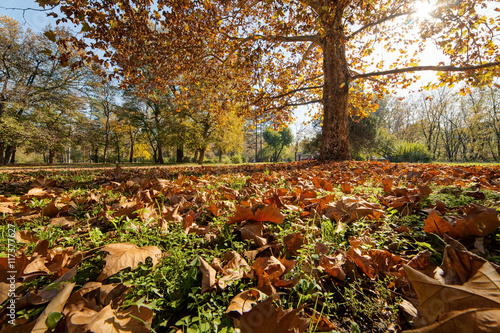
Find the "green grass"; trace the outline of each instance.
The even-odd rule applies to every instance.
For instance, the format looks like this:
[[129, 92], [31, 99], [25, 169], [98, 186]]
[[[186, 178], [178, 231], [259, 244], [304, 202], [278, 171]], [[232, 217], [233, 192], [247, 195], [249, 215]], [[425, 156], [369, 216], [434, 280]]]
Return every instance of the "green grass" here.
[[[296, 284], [290, 288], [277, 288], [281, 296], [279, 303], [284, 309], [304, 307], [306, 316], [324, 315], [342, 332], [349, 332], [356, 326], [363, 332], [383, 332], [398, 319], [398, 305], [403, 294], [393, 277], [382, 275], [370, 280], [359, 268], [353, 267], [344, 280], [334, 279], [320, 266], [321, 256], [317, 249], [318, 243], [328, 246], [327, 255], [350, 250], [353, 238], [370, 237], [370, 243], [361, 245], [360, 250], [385, 250], [409, 260], [420, 251], [428, 250], [434, 263], [441, 265], [445, 244], [441, 237], [425, 233], [423, 229], [426, 214], [422, 211], [433, 207], [441, 200], [454, 215], [467, 204], [476, 203], [496, 207], [500, 201], [498, 191], [480, 189], [484, 197], [471, 195], [469, 187], [457, 190], [455, 185], [442, 186], [429, 182], [433, 193], [416, 204], [413, 214], [406, 216], [384, 206], [386, 216], [378, 220], [360, 219], [340, 224], [314, 212], [321, 212], [320, 204], [315, 201], [299, 200], [300, 194], [312, 188], [316, 193], [315, 199], [331, 195], [333, 200], [322, 205], [332, 204], [344, 196], [357, 197], [372, 203], [380, 203], [391, 194], [383, 192], [381, 179], [367, 177], [361, 185], [356, 185], [356, 179], [340, 179], [354, 184], [350, 194], [343, 193], [335, 172], [367, 170], [372, 166], [366, 162], [323, 167], [305, 165], [303, 169], [286, 169], [287, 165], [257, 165], [253, 172], [244, 171], [242, 165], [226, 167], [218, 174], [190, 165], [182, 172], [182, 167], [154, 169], [141, 167], [123, 169], [123, 182], [136, 177], [144, 179], [147, 188], [123, 191], [118, 189], [122, 180], [107, 179], [106, 171], [98, 167], [87, 170], [68, 170], [14, 171], [0, 175], [4, 181], [24, 182], [24, 185], [8, 187], [13, 193], [25, 194], [36, 177], [42, 175], [60, 183], [75, 182], [56, 195], [60, 202], [71, 203], [66, 215], [77, 220], [72, 228], [50, 226], [51, 219], [40, 215], [41, 211], [53, 198], [29, 198], [18, 205], [18, 213], [24, 204], [33, 211], [19, 223], [16, 230], [31, 233], [41, 240], [48, 240], [49, 248], [70, 247], [85, 254], [77, 269], [75, 290], [98, 277], [104, 266], [105, 253], [100, 251], [101, 246], [113, 243], [132, 243], [140, 247], [157, 246], [164, 255], [155, 267], [149, 259], [133, 270], [125, 269], [107, 279], [102, 283], [121, 283], [131, 288], [120, 305], [124, 308], [136, 304], [145, 304], [155, 312], [152, 327], [157, 332], [234, 332], [234, 322], [224, 314], [230, 302], [241, 291], [258, 287], [258, 278], [246, 278], [230, 282], [223, 290], [201, 293], [202, 278], [199, 266], [201, 257], [209, 263], [233, 250], [242, 255], [257, 248], [252, 241], [242, 240], [240, 229], [242, 223], [226, 224], [242, 199], [256, 207], [266, 206], [280, 189], [287, 192], [279, 199], [300, 209], [296, 212], [283, 205], [280, 212], [286, 216], [282, 224], [265, 223], [263, 236], [272, 247], [259, 255], [281, 257], [298, 262], [282, 279], [295, 279]], [[196, 221], [199, 226], [210, 226], [211, 241], [202, 235], [185, 234], [182, 223], [169, 221], [164, 229], [161, 220], [182, 196], [184, 206], [179, 212], [184, 218], [191, 212], [200, 215]], [[163, 213], [146, 221], [138, 217], [116, 216], [112, 204], [135, 200], [144, 204], [144, 209], [153, 207]], [[53, 283], [49, 277], [39, 277], [24, 284], [18, 293], [36, 292]], [[287, 248], [286, 239], [291, 233], [299, 233], [304, 241], [302, 247], [294, 253]], [[326, 191], [312, 186], [312, 176], [324, 179], [333, 184], [333, 191]], [[35, 318], [46, 305], [38, 305], [18, 312], [19, 317]], [[500, 240], [500, 230], [484, 238], [492, 250]], [[30, 256], [36, 244], [17, 243], [18, 250]], [[239, 193], [236, 199], [225, 198], [220, 186], [226, 186]], [[493, 262], [500, 262], [500, 251], [491, 250], [487, 257]], [[0, 224], [1, 246], [6, 246], [6, 224]], [[208, 209], [211, 203], [218, 203], [221, 216], [214, 216]], [[396, 187], [415, 188], [415, 183], [401, 179]], [[174, 183], [180, 172], [187, 176], [185, 183]], [[166, 179], [168, 185], [162, 188], [155, 183], [156, 179]], [[312, 322], [306, 332], [317, 332], [317, 326]], [[395, 231], [402, 227], [407, 228], [408, 232]], [[148, 196], [154, 196], [152, 203], [147, 201]], [[98, 201], [89, 200], [93, 194]]]

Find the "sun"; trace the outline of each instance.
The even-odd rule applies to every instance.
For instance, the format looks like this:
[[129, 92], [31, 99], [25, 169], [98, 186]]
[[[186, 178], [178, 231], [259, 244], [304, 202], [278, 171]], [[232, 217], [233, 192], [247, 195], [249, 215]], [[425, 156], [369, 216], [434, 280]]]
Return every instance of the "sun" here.
[[420, 20], [426, 20], [430, 19], [430, 15], [432, 11], [436, 8], [435, 5], [436, 5], [435, 1], [423, 0], [419, 0], [414, 3], [415, 12], [413, 15]]

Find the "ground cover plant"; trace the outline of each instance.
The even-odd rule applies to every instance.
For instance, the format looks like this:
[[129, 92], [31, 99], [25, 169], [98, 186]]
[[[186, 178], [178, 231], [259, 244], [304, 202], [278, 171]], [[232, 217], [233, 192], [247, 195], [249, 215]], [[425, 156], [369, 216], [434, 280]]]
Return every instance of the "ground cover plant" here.
[[0, 195], [1, 232], [0, 281], [0, 332], [236, 332], [448, 332], [459, 327], [481, 331], [493, 331], [499, 327], [500, 309], [499, 242], [500, 166], [414, 164], [352, 161], [320, 164], [313, 162], [230, 166], [123, 168], [59, 170], [13, 170], [1, 174]]

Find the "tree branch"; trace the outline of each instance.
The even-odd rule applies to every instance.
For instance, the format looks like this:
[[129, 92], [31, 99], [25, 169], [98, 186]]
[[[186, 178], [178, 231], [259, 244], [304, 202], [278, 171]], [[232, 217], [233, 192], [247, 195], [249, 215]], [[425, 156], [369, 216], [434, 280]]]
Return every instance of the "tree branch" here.
[[500, 66], [500, 61], [496, 62], [477, 65], [473, 65], [460, 67], [449, 65], [451, 66], [416, 66], [396, 69], [384, 71], [359, 74], [350, 77], [350, 81], [363, 78], [370, 78], [370, 77], [387, 75], [404, 73], [422, 71], [430, 71], [453, 72], [470, 71], [488, 68], [498, 66]]
[[352, 33], [348, 36], [347, 35], [347, 39], [350, 39], [356, 35], [372, 27], [380, 24], [398, 17], [408, 15], [415, 13], [414, 11], [410, 12], [399, 13], [391, 15], [390, 15], [377, 21], [370, 23], [360, 28]]
[[304, 62], [315, 47], [320, 46], [317, 42], [311, 42], [309, 46], [303, 55], [301, 60], [300, 61], [297, 65], [297, 68], [300, 68], [301, 64]]
[[279, 110], [284, 108], [287, 107], [303, 106], [306, 105], [318, 103], [322, 103], [324, 101], [321, 99], [317, 99], [319, 100], [313, 100], [305, 102], [295, 103], [287, 103], [282, 105], [278, 107], [266, 108], [265, 111], [275, 110]]
[[272, 36], [256, 35], [252, 35], [247, 37], [241, 38], [243, 37], [236, 37], [226, 36], [230, 39], [240, 41], [244, 43], [248, 41], [254, 40], [258, 40], [260, 39], [268, 41], [294, 42], [308, 42], [319, 43], [319, 35], [292, 36]]
[[270, 97], [268, 98], [275, 99], [276, 99], [284, 97], [288, 95], [293, 94], [300, 91], [310, 90], [319, 89], [323, 88], [323, 85], [320, 86], [306, 87], [294, 89], [279, 95]]
[[284, 97], [295, 93], [301, 91], [318, 89], [323, 88], [323, 85], [319, 86], [307, 87], [299, 88], [295, 89], [276, 96], [273, 96], [265, 97], [265, 95], [261, 96], [256, 100], [251, 104], [255, 104], [265, 99], [276, 99]]

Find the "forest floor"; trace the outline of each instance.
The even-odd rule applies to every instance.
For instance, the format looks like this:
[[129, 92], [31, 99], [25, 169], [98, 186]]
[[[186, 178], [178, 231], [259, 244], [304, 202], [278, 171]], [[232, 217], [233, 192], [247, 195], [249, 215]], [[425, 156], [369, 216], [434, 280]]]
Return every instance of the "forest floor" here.
[[479, 331], [500, 326], [500, 219], [500, 165], [397, 164], [382, 162], [348, 162], [338, 163], [296, 162], [279, 164], [208, 166], [129, 167], [42, 169], [34, 167], [0, 169], [0, 332], [185, 332], [400, 332], [447, 332], [463, 326]]

